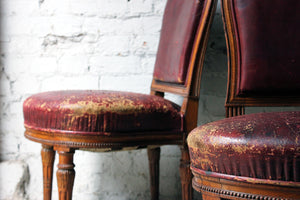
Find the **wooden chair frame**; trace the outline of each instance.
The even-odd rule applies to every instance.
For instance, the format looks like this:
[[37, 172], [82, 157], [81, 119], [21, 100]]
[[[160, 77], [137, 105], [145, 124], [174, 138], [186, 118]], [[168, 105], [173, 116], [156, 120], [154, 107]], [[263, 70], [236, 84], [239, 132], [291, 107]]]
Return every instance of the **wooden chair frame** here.
[[159, 167], [160, 145], [173, 144], [182, 146], [181, 151], [180, 172], [182, 188], [182, 199], [187, 200], [192, 200], [192, 188], [191, 184], [192, 176], [189, 166], [189, 156], [186, 141], [187, 133], [197, 126], [198, 103], [200, 92], [200, 83], [203, 64], [208, 38], [209, 27], [210, 27], [217, 4], [217, 0], [207, 0], [198, 28], [194, 42], [185, 84], [182, 85], [163, 82], [153, 79], [151, 87], [151, 95], [155, 95], [163, 97], [165, 92], [183, 96], [183, 102], [181, 108], [181, 112], [185, 119], [185, 129], [180, 133], [146, 133], [134, 135], [130, 134], [125, 137], [124, 133], [121, 135], [116, 134], [113, 136], [87, 136], [79, 135], [54, 133], [53, 131], [39, 131], [28, 128], [25, 131], [25, 137], [31, 140], [38, 142], [42, 144], [42, 148], [41, 152], [43, 168], [44, 200], [50, 200], [52, 191], [53, 165], [55, 158], [55, 152], [57, 151], [59, 155], [59, 161], [57, 173], [57, 180], [59, 196], [59, 200], [71, 200], [75, 173], [73, 160], [73, 156], [76, 150], [102, 149], [110, 148], [112, 150], [122, 149], [123, 147], [144, 148], [148, 148], [148, 153], [151, 183], [151, 195], [153, 200], [159, 198]]
[[[253, 199], [276, 200], [283, 200], [280, 196], [284, 196], [287, 199], [300, 199], [299, 185], [290, 183], [271, 181], [247, 178], [245, 176], [246, 181], [237, 180], [237, 178], [232, 176], [227, 178], [208, 176], [201, 172], [197, 172], [197, 169], [193, 169], [194, 178], [193, 179], [193, 188], [197, 191], [202, 193], [203, 200], [230, 200]], [[245, 107], [273, 107], [296, 106], [300, 106], [300, 95], [290, 96], [275, 96], [269, 97], [265, 96], [253, 97], [242, 97], [236, 95], [238, 74], [238, 68], [240, 64], [238, 60], [239, 56], [238, 39], [239, 35], [235, 32], [236, 20], [233, 15], [233, 2], [228, 0], [221, 0], [224, 26], [227, 46], [228, 58], [228, 78], [227, 93], [225, 105], [226, 109], [226, 117], [232, 117], [246, 114], [245, 113]]]

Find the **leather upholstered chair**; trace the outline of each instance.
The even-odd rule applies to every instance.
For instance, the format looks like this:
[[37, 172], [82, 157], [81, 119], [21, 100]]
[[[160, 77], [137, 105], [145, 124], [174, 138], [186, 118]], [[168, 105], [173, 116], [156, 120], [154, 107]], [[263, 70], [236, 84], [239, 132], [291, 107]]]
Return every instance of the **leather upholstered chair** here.
[[[25, 130], [25, 136], [29, 139], [42, 144], [41, 157], [42, 155], [44, 190], [44, 200], [51, 200], [53, 165], [56, 150], [59, 155], [59, 161], [57, 173], [59, 200], [72, 200], [72, 191], [75, 174], [73, 160], [73, 155], [77, 149], [92, 150], [97, 149], [107, 151], [127, 149], [148, 148], [148, 152], [151, 183], [151, 193], [152, 199], [158, 199], [158, 185], [160, 145], [171, 144], [182, 146], [182, 155], [180, 169], [182, 184], [182, 199], [192, 199], [191, 174], [189, 167], [189, 156], [185, 142], [187, 133], [197, 126], [197, 112], [201, 73], [208, 37], [208, 33], [217, 0], [168, 0], [165, 9], [159, 46], [150, 95], [139, 94], [127, 92], [107, 91], [58, 91], [41, 93], [29, 97], [23, 104]], [[183, 96], [183, 104], [179, 106], [163, 98], [165, 92], [172, 93]]]
[[202, 193], [203, 200], [252, 199], [274, 200], [291, 199], [300, 199], [300, 111], [293, 111], [245, 114], [245, 106], [300, 106], [300, 14], [299, 16], [300, 0], [222, 0], [222, 7], [228, 53], [228, 84], [226, 106], [226, 119], [213, 122], [198, 127], [189, 134], [187, 141], [190, 153], [191, 169], [194, 175], [193, 188]]

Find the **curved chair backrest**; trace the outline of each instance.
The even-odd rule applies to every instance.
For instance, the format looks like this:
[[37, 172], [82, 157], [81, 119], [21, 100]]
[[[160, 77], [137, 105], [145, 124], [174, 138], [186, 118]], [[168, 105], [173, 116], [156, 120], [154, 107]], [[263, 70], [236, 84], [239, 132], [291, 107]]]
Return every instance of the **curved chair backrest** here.
[[228, 73], [228, 87], [226, 104], [229, 115], [233, 116], [238, 115], [243, 113], [243, 106], [300, 106], [300, 36], [300, 13], [299, 15], [300, 4], [300, 0], [222, 0], [222, 5], [223, 17], [227, 42], [229, 66]]

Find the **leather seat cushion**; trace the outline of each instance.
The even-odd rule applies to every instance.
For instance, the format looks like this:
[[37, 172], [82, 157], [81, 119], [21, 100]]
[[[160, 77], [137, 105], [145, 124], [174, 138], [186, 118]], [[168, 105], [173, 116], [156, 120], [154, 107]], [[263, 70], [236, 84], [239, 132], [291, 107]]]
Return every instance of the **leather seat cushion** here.
[[219, 173], [223, 174], [255, 178], [288, 181], [293, 181], [300, 182], [300, 110], [293, 112], [284, 112], [262, 113], [253, 114], [229, 118], [206, 124], [195, 129], [188, 135], [188, 144], [190, 152], [191, 162], [192, 167], [210, 173]]
[[51, 131], [72, 133], [91, 134], [110, 135], [114, 132], [134, 132], [177, 131], [181, 131], [182, 125], [182, 119], [179, 106], [161, 97], [150, 95], [139, 94], [126, 92], [108, 91], [95, 91], [91, 90], [85, 91], [78, 90], [76, 91], [56, 91], [37, 94], [30, 97], [24, 102], [23, 106], [25, 127], [43, 131]]

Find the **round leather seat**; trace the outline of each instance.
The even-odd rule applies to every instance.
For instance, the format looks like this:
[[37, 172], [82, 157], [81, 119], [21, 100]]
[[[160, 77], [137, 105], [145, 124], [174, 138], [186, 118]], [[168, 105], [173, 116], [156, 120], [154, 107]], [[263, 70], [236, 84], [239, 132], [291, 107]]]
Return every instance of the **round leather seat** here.
[[106, 135], [110, 135], [115, 132], [121, 133], [124, 132], [138, 132], [142, 129], [142, 132], [169, 131], [180, 132], [182, 127], [182, 119], [179, 106], [169, 101], [157, 96], [132, 93], [127, 92], [105, 91], [79, 91], [59, 91], [40, 93], [30, 97], [23, 103], [24, 117], [24, 123], [26, 128], [42, 131], [66, 133], [72, 133]]
[[300, 111], [295, 112], [286, 112], [260, 113], [228, 118], [203, 125], [193, 130], [188, 137], [188, 144], [190, 153], [192, 169], [202, 174], [232, 179], [239, 179], [247, 181], [254, 180], [249, 178], [253, 178], [273, 180], [279, 181], [276, 183], [280, 185], [282, 181], [287, 182], [300, 182]]

